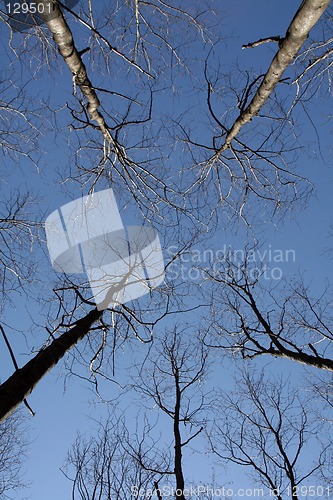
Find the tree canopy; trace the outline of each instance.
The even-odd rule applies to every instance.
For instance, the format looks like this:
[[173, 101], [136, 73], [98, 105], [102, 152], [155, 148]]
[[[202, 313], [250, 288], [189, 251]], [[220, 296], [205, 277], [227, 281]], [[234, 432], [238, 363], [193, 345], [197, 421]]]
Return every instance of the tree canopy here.
[[[47, 373], [60, 368], [65, 384], [76, 377], [93, 390], [93, 399], [105, 405], [107, 419], [87, 438], [80, 434], [69, 453], [62, 472], [72, 481], [72, 498], [91, 499], [141, 497], [130, 488], [139, 484], [148, 493], [164, 499], [163, 483], [178, 491], [172, 495], [183, 500], [189, 498], [188, 488], [192, 480], [186, 464], [194, 447], [220, 466], [242, 466], [251, 471], [254, 482], [274, 491], [277, 498], [300, 498], [309, 484], [320, 484], [326, 492], [314, 491], [318, 498], [326, 494], [332, 482], [329, 471], [330, 422], [332, 409], [332, 288], [328, 272], [332, 245], [323, 248], [316, 240], [330, 238], [330, 118], [332, 116], [332, 12], [329, 0], [302, 0], [298, 8], [282, 2], [279, 8], [238, 3], [227, 7], [216, 1], [143, 0], [118, 1], [80, 0], [80, 1], [1, 2], [1, 46], [4, 60], [0, 77], [1, 164], [0, 166], [0, 289], [3, 369], [0, 371], [0, 418], [4, 425], [16, 424], [16, 408], [23, 403], [32, 416], [44, 412], [43, 405], [31, 403], [29, 397]], [[134, 248], [144, 274], [137, 279], [146, 287], [146, 294], [132, 300], [116, 300], [100, 309], [95, 297], [82, 242], [76, 246], [85, 273], [53, 270], [43, 223], [52, 212], [58, 214], [60, 248], [62, 234], [70, 251], [74, 250], [63, 207], [76, 200], [96, 198], [102, 190], [112, 190], [125, 231], [119, 237], [125, 239], [113, 262], [119, 263], [119, 274], [112, 278], [114, 290], [121, 289], [129, 274], [121, 266], [137, 266], [129, 256]], [[141, 262], [152, 260], [159, 241], [163, 252], [164, 280], [154, 282]], [[158, 237], [139, 249], [139, 228], [151, 228]], [[91, 243], [97, 261], [103, 262], [101, 240]], [[0, 474], [7, 474], [7, 455], [1, 468], [1, 447], [6, 442], [0, 432]], [[134, 404], [139, 414], [130, 419], [124, 416], [126, 406]], [[316, 452], [312, 463], [304, 458], [313, 445]], [[116, 214], [105, 207], [105, 220], [115, 220]], [[80, 216], [72, 216], [71, 227], [79, 225]], [[197, 492], [197, 498], [211, 498], [207, 492]], [[268, 19], [270, 8], [276, 17]], [[103, 243], [112, 246], [112, 238]]]

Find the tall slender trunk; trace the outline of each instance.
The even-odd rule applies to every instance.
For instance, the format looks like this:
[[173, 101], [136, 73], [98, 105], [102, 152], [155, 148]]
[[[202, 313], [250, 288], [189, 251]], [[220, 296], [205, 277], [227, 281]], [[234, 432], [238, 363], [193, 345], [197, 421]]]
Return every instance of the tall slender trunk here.
[[0, 385], [0, 422], [10, 415], [14, 410], [32, 391], [37, 384], [44, 376], [48, 372], [55, 366], [64, 355], [67, 352], [88, 334], [93, 323], [102, 316], [103, 311], [99, 311], [95, 308], [83, 318], [77, 321], [74, 327], [69, 330], [53, 341], [49, 346], [42, 350], [24, 366], [13, 373], [5, 382]]
[[175, 451], [174, 468], [175, 475], [176, 479], [177, 500], [186, 500], [184, 494], [183, 494], [185, 486], [183, 473], [182, 468], [182, 449], [180, 429], [180, 418], [181, 396], [181, 392], [179, 384], [179, 379], [178, 368], [175, 372], [176, 396], [175, 408], [174, 421], [174, 433], [175, 443], [174, 447]]
[[244, 125], [252, 120], [259, 112], [268, 99], [287, 68], [295, 58], [304, 43], [308, 37], [310, 31], [330, 4], [330, 0], [303, 0], [293, 19], [288, 28], [286, 35], [280, 42], [278, 51], [273, 59], [269, 68], [264, 77], [262, 82], [250, 103], [241, 113], [229, 129], [223, 144], [217, 152], [215, 156], [219, 157], [221, 153], [230, 147], [232, 141], [238, 134]]

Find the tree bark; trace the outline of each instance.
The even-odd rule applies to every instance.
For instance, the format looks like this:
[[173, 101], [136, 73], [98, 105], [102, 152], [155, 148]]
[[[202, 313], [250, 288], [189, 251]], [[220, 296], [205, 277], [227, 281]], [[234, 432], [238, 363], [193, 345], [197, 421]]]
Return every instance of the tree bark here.
[[249, 122], [257, 115], [268, 99], [287, 68], [295, 58], [303, 44], [308, 37], [310, 31], [330, 4], [330, 0], [303, 0], [292, 21], [288, 29], [285, 38], [279, 43], [279, 49], [274, 58], [262, 82], [250, 103], [239, 116], [235, 121], [227, 134], [225, 141], [216, 154], [217, 157], [224, 151], [230, 147], [232, 141], [238, 134], [244, 125]]
[[44, 4], [44, 13], [42, 16], [43, 20], [52, 34], [59, 51], [73, 75], [73, 83], [78, 86], [88, 103], [87, 108], [88, 113], [91, 120], [96, 122], [102, 133], [105, 140], [109, 143], [114, 142], [111, 134], [103, 116], [99, 110], [100, 102], [91, 82], [88, 77], [86, 69], [81, 57], [74, 44], [72, 33], [59, 7], [56, 3], [52, 4], [53, 10], [49, 13], [50, 0], [40, 0], [39, 4]]
[[[333, 360], [322, 356], [316, 356], [308, 354], [302, 351], [298, 352], [297, 351], [293, 351], [285, 347], [279, 342], [279, 348], [277, 349], [271, 348], [263, 349], [262, 354], [269, 354], [276, 357], [282, 358], [286, 358], [300, 363], [305, 365], [333, 372]], [[273, 339], [275, 340], [274, 344], [276, 344], [276, 337]], [[269, 337], [272, 339], [273, 335]]]
[[95, 308], [83, 318], [77, 321], [75, 326], [56, 339], [47, 347], [41, 351], [23, 367], [14, 372], [4, 383], [0, 385], [0, 422], [10, 415], [14, 410], [32, 391], [37, 384], [59, 361], [76, 343], [85, 337], [90, 330], [92, 324], [102, 316], [103, 311], [99, 311]]

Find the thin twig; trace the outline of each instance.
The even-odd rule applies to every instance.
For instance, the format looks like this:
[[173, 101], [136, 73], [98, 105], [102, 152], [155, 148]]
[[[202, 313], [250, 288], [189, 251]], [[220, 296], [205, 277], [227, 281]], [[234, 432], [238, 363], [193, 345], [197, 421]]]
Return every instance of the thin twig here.
[[242, 45], [242, 49], [252, 48], [256, 47], [265, 43], [273, 42], [277, 42], [280, 43], [283, 39], [279, 36], [272, 36], [274, 37], [269, 37], [260, 39], [254, 42], [246, 44], [247, 45]]

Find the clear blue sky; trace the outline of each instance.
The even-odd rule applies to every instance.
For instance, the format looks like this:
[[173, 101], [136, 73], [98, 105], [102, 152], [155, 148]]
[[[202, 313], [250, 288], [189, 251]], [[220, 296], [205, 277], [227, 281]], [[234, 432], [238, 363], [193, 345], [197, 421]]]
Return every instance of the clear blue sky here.
[[[88, 404], [95, 398], [83, 381], [73, 378], [67, 381], [64, 392], [64, 365], [62, 361], [37, 387], [29, 399], [30, 404], [37, 414], [31, 421], [31, 442], [29, 456], [25, 466], [27, 480], [31, 482], [31, 488], [15, 498], [22, 500], [27, 497], [36, 500], [56, 500], [70, 497], [70, 484], [59, 471], [70, 445], [74, 441], [77, 431], [88, 433], [93, 425], [89, 417], [97, 418], [105, 413], [105, 408], [101, 405]], [[333, 179], [329, 152], [331, 141], [326, 124], [328, 102], [324, 96], [315, 98], [310, 104], [312, 119], [320, 133], [321, 148], [323, 157], [311, 150], [313, 131], [312, 125], [304, 116], [303, 139], [309, 136], [309, 148], [300, 156], [301, 172], [316, 184], [316, 196], [312, 198], [306, 209], [285, 220], [279, 227], [275, 227], [268, 221], [262, 224], [263, 249], [291, 249], [295, 251], [296, 260], [282, 265], [283, 275], [305, 272], [306, 277], [313, 282], [315, 291], [323, 288], [325, 279], [330, 277], [332, 264], [329, 255], [323, 251], [332, 244], [329, 235], [331, 220]], [[275, 49], [275, 45], [262, 47], [252, 50], [241, 50], [242, 44], [273, 35], [283, 35], [299, 3], [285, 0], [279, 2], [256, 0], [249, 2], [241, 0], [231, 2], [220, 1], [216, 8], [226, 13], [219, 28], [222, 40], [219, 46], [226, 66], [237, 61], [240, 67], [244, 69], [253, 65], [265, 71]], [[24, 161], [20, 165], [19, 175], [9, 176], [4, 192], [21, 185], [36, 189], [45, 197], [41, 202], [42, 211], [47, 214], [75, 196], [75, 184], [70, 186], [68, 195], [57, 183], [57, 167], [63, 168], [68, 162], [65, 138], [59, 137], [55, 143], [52, 133], [47, 133], [42, 141], [47, 159], [45, 170], [38, 172]], [[28, 324], [27, 345], [40, 345], [38, 333], [42, 331], [42, 321], [39, 317], [38, 303], [33, 301], [26, 302], [25, 295], [16, 298], [11, 311], [4, 312], [6, 321], [17, 328], [24, 330]], [[39, 80], [29, 82], [29, 91], [42, 98], [56, 91], [55, 100], [59, 106], [64, 105], [72, 92], [71, 75], [62, 62], [63, 69], [62, 73], [44, 71]], [[225, 244], [239, 248], [243, 247], [245, 230], [240, 229], [237, 235], [226, 229], [219, 231], [211, 242], [206, 242], [205, 247], [219, 249]], [[26, 340], [21, 336], [16, 336], [12, 341], [19, 363], [23, 364], [28, 360]], [[185, 466], [186, 476], [195, 476], [202, 471], [202, 461], [193, 456]], [[11, 363], [1, 340], [2, 358], [0, 377], [3, 381], [12, 371]], [[40, 253], [40, 262], [45, 287], [45, 277], [53, 272], [46, 253]], [[236, 480], [247, 485], [244, 470], [224, 475], [224, 482]], [[6, 46], [8, 39], [8, 29], [2, 23], [0, 33], [2, 46]], [[30, 315], [40, 323], [33, 333], [33, 341], [30, 336]], [[297, 374], [299, 369], [286, 361], [284, 371]], [[17, 168], [8, 157], [1, 159], [7, 169]], [[167, 95], [159, 104], [162, 114], [170, 102]], [[109, 384], [110, 399], [118, 395], [116, 385]], [[57, 121], [67, 127], [63, 114], [59, 112]], [[1, 59], [4, 72], [8, 63], [5, 52]], [[204, 133], [205, 123], [197, 123], [197, 131]], [[217, 367], [215, 375], [217, 381], [221, 375], [221, 367]], [[15, 43], [23, 36], [19, 33], [14, 33]], [[14, 72], [21, 70], [18, 61], [13, 67]], [[125, 366], [126, 360], [118, 359], [118, 366]], [[144, 352], [145, 347], [138, 343], [137, 349]], [[119, 369], [119, 381], [126, 375]], [[204, 482], [209, 480], [208, 476], [199, 478]], [[228, 374], [232, 373], [232, 366], [228, 366]], [[76, 25], [70, 22], [75, 34]], [[125, 400], [122, 406], [127, 407], [129, 402]], [[127, 82], [119, 82], [120, 87]]]

